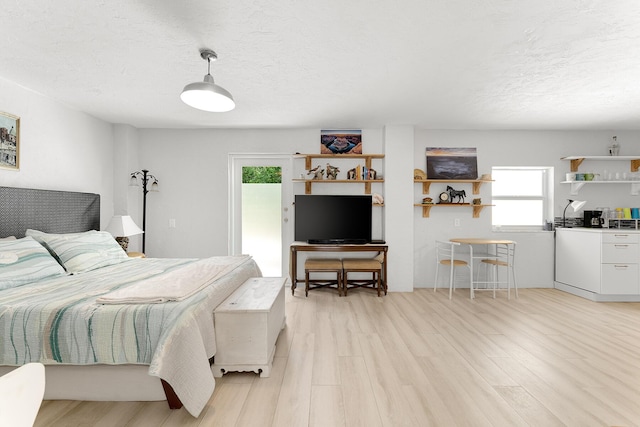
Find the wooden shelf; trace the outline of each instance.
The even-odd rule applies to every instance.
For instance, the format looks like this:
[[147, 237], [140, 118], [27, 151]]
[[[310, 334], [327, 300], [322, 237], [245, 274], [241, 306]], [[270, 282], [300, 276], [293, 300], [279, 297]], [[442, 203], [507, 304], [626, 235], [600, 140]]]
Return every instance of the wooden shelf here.
[[[384, 158], [384, 154], [293, 154], [294, 158], [305, 158], [305, 168], [307, 171], [312, 169], [312, 159], [316, 158], [331, 159], [364, 159], [365, 167], [368, 169], [372, 169], [372, 159], [380, 159]], [[302, 179], [293, 179], [293, 182], [305, 183], [305, 194], [312, 194], [312, 188], [313, 184], [322, 183], [328, 183], [333, 184], [337, 183], [342, 184], [348, 183], [353, 184], [364, 184], [364, 194], [371, 194], [371, 183], [384, 183], [383, 179], [368, 180], [362, 179], [356, 179], [352, 180], [340, 179], [333, 180], [327, 179]]]
[[312, 158], [331, 158], [333, 159], [348, 158], [354, 159], [355, 158], [365, 159], [365, 166], [369, 169], [371, 169], [371, 159], [379, 159], [384, 158], [384, 154], [294, 154], [293, 157], [296, 158], [305, 158], [305, 169], [309, 171], [312, 167]]
[[567, 156], [560, 159], [570, 161], [571, 165], [571, 172], [578, 172], [580, 166], [584, 160], [616, 161], [626, 161], [630, 162], [630, 172], [637, 172], [640, 167], [640, 156]]
[[365, 194], [371, 194], [371, 183], [382, 183], [385, 181], [381, 179], [371, 180], [331, 180], [327, 179], [319, 180], [293, 179], [293, 182], [299, 182], [305, 184], [305, 194], [312, 194], [312, 185], [315, 184], [337, 184], [335, 183], [342, 184], [346, 183], [359, 184], [365, 184]]
[[489, 175], [483, 175], [481, 178], [472, 180], [456, 179], [452, 180], [432, 179], [414, 179], [414, 183], [422, 183], [423, 190], [423, 194], [430, 194], [430, 187], [431, 183], [472, 183], [472, 194], [476, 195], [480, 194], [480, 188], [483, 183], [493, 182]]
[[479, 218], [480, 214], [484, 207], [489, 207], [495, 205], [489, 205], [483, 204], [479, 205], [456, 203], [448, 203], [444, 204], [443, 203], [439, 204], [414, 204], [415, 207], [422, 207], [423, 214], [421, 215], [425, 218], [429, 218], [431, 208], [436, 207], [473, 207], [473, 218]]

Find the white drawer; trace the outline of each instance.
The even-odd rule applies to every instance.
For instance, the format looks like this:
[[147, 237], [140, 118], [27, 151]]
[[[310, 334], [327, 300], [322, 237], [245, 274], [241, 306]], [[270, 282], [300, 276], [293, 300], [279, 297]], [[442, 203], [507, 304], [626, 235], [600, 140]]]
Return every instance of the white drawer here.
[[605, 232], [602, 236], [602, 243], [639, 243], [639, 233], [617, 232]]
[[639, 287], [638, 266], [637, 264], [603, 264], [602, 268], [601, 294], [628, 295], [633, 294], [637, 295], [640, 291]]
[[639, 260], [638, 244], [628, 243], [609, 243], [602, 245], [602, 263], [624, 263], [637, 264]]

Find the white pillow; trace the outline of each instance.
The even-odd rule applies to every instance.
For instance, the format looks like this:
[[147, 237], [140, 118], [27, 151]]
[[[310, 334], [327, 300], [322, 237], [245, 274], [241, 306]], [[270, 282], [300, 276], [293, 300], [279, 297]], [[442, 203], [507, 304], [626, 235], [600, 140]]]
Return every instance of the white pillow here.
[[41, 279], [64, 274], [64, 270], [56, 260], [52, 258], [45, 248], [31, 237], [26, 237], [21, 239], [7, 240], [0, 241], [0, 290], [19, 286], [37, 281]]
[[8, 236], [6, 237], [0, 238], [0, 241], [3, 241], [16, 240], [16, 237], [14, 236]]
[[87, 231], [89, 232], [55, 235], [48, 235], [40, 236], [46, 244], [49, 249], [54, 252], [68, 273], [79, 273], [122, 262], [129, 260], [128, 256], [110, 233], [102, 231]]

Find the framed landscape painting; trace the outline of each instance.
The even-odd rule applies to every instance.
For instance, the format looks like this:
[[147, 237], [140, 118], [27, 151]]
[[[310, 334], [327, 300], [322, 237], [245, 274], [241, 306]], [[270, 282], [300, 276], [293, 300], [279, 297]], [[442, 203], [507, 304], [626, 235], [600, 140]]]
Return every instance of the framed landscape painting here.
[[11, 114], [0, 112], [0, 168], [17, 170], [19, 167], [19, 140], [20, 118]]
[[426, 147], [427, 170], [426, 171], [427, 179], [439, 179], [446, 180], [461, 179], [466, 180], [478, 178], [477, 163], [477, 155], [476, 148], [462, 148], [440, 147]]
[[362, 130], [321, 130], [321, 154], [362, 154]]

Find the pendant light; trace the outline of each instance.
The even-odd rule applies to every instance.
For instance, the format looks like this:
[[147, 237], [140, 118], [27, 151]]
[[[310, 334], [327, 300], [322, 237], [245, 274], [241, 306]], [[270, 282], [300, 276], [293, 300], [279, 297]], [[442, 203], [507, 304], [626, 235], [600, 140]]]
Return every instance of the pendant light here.
[[210, 69], [211, 61], [217, 60], [217, 54], [212, 50], [203, 48], [200, 52], [200, 56], [208, 62], [208, 71], [204, 78], [204, 82], [197, 82], [186, 85], [182, 92], [180, 97], [184, 103], [194, 108], [211, 112], [226, 112], [235, 109], [235, 103], [232, 96], [228, 91], [214, 83], [214, 80], [210, 73]]

